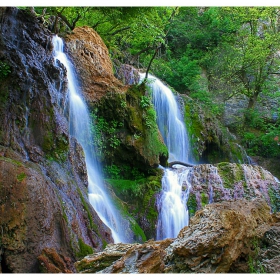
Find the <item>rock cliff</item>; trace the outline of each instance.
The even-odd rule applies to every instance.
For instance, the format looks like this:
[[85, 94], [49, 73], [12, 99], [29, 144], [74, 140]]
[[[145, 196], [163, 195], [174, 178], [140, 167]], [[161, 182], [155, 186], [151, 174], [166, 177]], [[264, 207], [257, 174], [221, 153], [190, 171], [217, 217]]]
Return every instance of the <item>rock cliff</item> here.
[[89, 102], [97, 101], [108, 92], [120, 93], [125, 92], [127, 88], [120, 81], [114, 77], [112, 63], [109, 57], [108, 49], [101, 38], [92, 28], [86, 26], [84, 27], [76, 27], [71, 34], [66, 36], [65, 40], [67, 45], [68, 53], [72, 59], [79, 78], [82, 90]]
[[51, 250], [49, 254], [58, 256], [54, 261], [59, 266], [63, 261], [64, 272], [74, 269], [72, 263], [90, 252], [100, 251], [105, 244], [112, 242], [111, 232], [101, 221], [89, 203], [87, 196], [87, 177], [84, 156], [80, 146], [75, 140], [69, 137], [68, 123], [63, 111], [63, 105], [66, 99], [67, 87], [65, 68], [61, 66], [55, 67], [52, 52], [52, 34], [41, 25], [34, 16], [27, 11], [0, 7], [0, 55], [1, 67], [1, 79], [0, 88], [1, 96], [0, 115], [1, 119], [0, 136], [0, 241], [0, 259], [2, 272], [38, 272], [48, 265], [48, 258], [42, 258]]

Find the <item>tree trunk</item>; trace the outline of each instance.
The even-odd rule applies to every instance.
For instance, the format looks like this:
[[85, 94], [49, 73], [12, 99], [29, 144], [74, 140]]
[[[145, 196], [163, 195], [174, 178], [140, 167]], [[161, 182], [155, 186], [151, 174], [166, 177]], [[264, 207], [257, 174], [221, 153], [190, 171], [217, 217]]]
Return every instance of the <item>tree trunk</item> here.
[[247, 109], [252, 109], [254, 108], [258, 97], [260, 92], [259, 90], [255, 90], [254, 94], [251, 96], [250, 96], [248, 104]]

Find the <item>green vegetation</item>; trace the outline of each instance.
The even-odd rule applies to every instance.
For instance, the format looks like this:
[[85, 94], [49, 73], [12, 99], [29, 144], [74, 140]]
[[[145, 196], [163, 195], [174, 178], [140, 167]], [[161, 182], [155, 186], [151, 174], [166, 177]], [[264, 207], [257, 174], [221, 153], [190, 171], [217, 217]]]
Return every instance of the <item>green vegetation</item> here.
[[0, 61], [0, 81], [1, 81], [8, 77], [8, 76], [11, 72], [10, 66], [5, 62], [4, 61]]
[[226, 188], [231, 189], [233, 189], [236, 182], [243, 181], [245, 182], [244, 172], [242, 167], [241, 164], [235, 164], [233, 169], [233, 165], [230, 163], [226, 162], [222, 162], [218, 164], [217, 163], [218, 172], [223, 182], [223, 186]]
[[21, 182], [26, 178], [26, 174], [23, 172], [17, 175], [17, 179], [20, 183]]
[[[154, 176], [148, 176], [150, 177], [135, 180], [113, 179], [105, 179], [112, 187], [116, 195], [123, 201], [124, 201], [126, 206], [121, 206], [127, 210], [123, 210], [127, 216], [131, 216], [137, 223], [131, 223], [132, 229], [136, 235], [140, 235], [143, 241], [147, 239], [154, 238], [156, 231], [155, 226], [157, 222], [158, 213], [156, 207], [156, 195], [160, 192], [161, 188], [161, 180], [162, 174], [159, 169], [158, 175]], [[144, 225], [141, 224], [141, 221], [144, 216], [146, 221]], [[119, 210], [121, 208], [118, 206]]]
[[242, 143], [247, 149], [248, 154], [252, 156], [257, 155], [265, 157], [279, 157], [280, 153], [280, 124], [279, 120], [274, 122], [268, 119], [263, 118], [263, 117], [259, 111], [255, 109], [251, 109], [246, 112], [246, 118], [245, 127], [240, 130], [243, 135]]
[[77, 189], [80, 196], [81, 201], [84, 208], [87, 213], [89, 221], [90, 227], [93, 230], [100, 236], [100, 234], [98, 230], [98, 228], [96, 224], [94, 224], [92, 216], [88, 205], [85, 200], [81, 191], [78, 187]]
[[260, 241], [256, 238], [254, 238], [251, 242], [251, 252], [249, 255], [248, 260], [248, 264], [250, 273], [266, 273], [261, 263], [257, 258], [260, 251]]
[[277, 191], [275, 188], [269, 188], [268, 191], [269, 199], [270, 197], [271, 210], [273, 213], [280, 212], [280, 192], [279, 188]]
[[80, 251], [77, 253], [77, 257], [81, 259], [86, 256], [94, 253], [94, 251], [92, 247], [84, 243], [82, 239], [80, 238], [79, 237], [78, 242]]
[[189, 210], [189, 215], [190, 217], [194, 216], [194, 215], [197, 210], [197, 203], [195, 194], [192, 194], [192, 192], [189, 196], [189, 198], [187, 202], [188, 212]]
[[23, 166], [23, 164], [19, 161], [9, 158], [5, 157], [1, 157], [0, 155], [0, 160], [2, 160], [6, 162], [8, 162], [20, 167], [21, 166]]

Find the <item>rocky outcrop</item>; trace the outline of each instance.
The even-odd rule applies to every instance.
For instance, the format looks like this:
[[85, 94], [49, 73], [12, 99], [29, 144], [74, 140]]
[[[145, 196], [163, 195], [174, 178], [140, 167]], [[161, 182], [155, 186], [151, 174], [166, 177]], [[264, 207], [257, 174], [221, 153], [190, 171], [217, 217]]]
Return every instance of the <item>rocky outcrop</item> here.
[[221, 122], [208, 108], [204, 107], [197, 101], [185, 95], [179, 95], [177, 97], [181, 104], [185, 117], [185, 123], [190, 136], [190, 140], [193, 150], [195, 160], [194, 162], [214, 164], [220, 162], [245, 163], [249, 163], [246, 153], [243, 147], [239, 145], [235, 135], [230, 132]]
[[105, 226], [89, 203], [87, 193], [87, 178], [84, 155], [79, 144], [69, 136], [67, 116], [67, 108], [62, 107], [66, 102], [67, 88], [66, 71], [62, 65], [54, 66], [52, 50], [52, 34], [39, 23], [33, 14], [29, 11], [0, 7], [0, 60], [1, 64], [0, 79], [1, 102], [0, 109], [1, 124], [0, 130], [0, 259], [2, 272], [39, 272], [40, 268], [45, 272], [54, 272], [53, 267], [57, 267], [61, 271], [75, 270], [72, 263], [93, 251], [101, 251], [104, 245], [113, 241], [110, 230]]
[[73, 61], [74, 66], [80, 79], [81, 89], [89, 102], [93, 102], [98, 100], [107, 93], [112, 92], [125, 92], [127, 88], [118, 80], [114, 76], [112, 63], [110, 59], [108, 50], [101, 38], [92, 28], [84, 26], [86, 27], [76, 27], [71, 34], [66, 36], [67, 51]]
[[72, 266], [71, 259], [57, 253], [55, 249], [51, 248], [47, 248], [43, 249], [42, 253], [38, 258], [39, 264], [39, 268], [42, 273], [72, 273], [73, 269], [71, 266]]
[[[135, 244], [131, 246], [122, 246], [118, 244], [110, 246], [101, 253], [89, 256], [75, 264], [78, 272], [119, 273], [220, 273], [235, 272], [234, 268], [243, 266], [243, 272], [250, 272], [250, 259], [255, 258], [254, 252], [256, 248], [256, 242], [268, 237], [272, 240], [272, 231], [278, 242], [280, 242], [275, 229], [279, 230], [279, 225], [270, 213], [270, 209], [264, 200], [256, 199], [252, 201], [241, 200], [237, 201], [226, 201], [219, 203], [208, 205], [202, 210], [197, 212], [195, 216], [190, 220], [190, 225], [182, 229], [176, 239], [168, 239], [161, 241], [156, 241], [150, 240], [143, 244]], [[279, 247], [269, 245], [266, 249], [267, 255], [273, 247], [275, 256], [279, 255]], [[279, 273], [276, 265], [274, 272]], [[263, 259], [261, 263], [266, 263]]]
[[71, 263], [89, 253], [94, 249], [98, 251], [102, 249], [102, 242], [113, 242], [110, 230], [104, 225], [90, 205], [87, 198], [87, 190], [82, 184], [78, 185], [70, 174], [58, 164], [54, 162], [47, 168], [23, 159], [17, 154], [6, 148], [0, 147], [0, 188], [1, 198], [0, 219], [1, 237], [0, 241], [1, 251], [1, 266], [5, 268], [5, 272], [39, 272], [39, 263], [37, 258], [45, 248], [53, 248], [60, 254], [71, 260]]
[[114, 77], [112, 63], [110, 59], [108, 50], [101, 38], [91, 27], [76, 27], [72, 33], [65, 38], [68, 53], [72, 59], [80, 81], [81, 88], [87, 101], [90, 105], [95, 117], [96, 130], [97, 130], [95, 143], [100, 153], [100, 157], [103, 165], [125, 166], [129, 166], [129, 169], [139, 169], [144, 172], [157, 166], [166, 164], [167, 156], [167, 151], [157, 127], [155, 119], [147, 110], [152, 108], [141, 108], [141, 99], [145, 94], [145, 86], [124, 86], [125, 83], [131, 85], [139, 82], [139, 75], [135, 69], [128, 65], [122, 65], [118, 70], [118, 77], [122, 80], [124, 84]]
[[[270, 207], [272, 212], [280, 212], [280, 184], [276, 178], [268, 171], [259, 166], [253, 165], [228, 163], [224, 162], [216, 165], [206, 164], [194, 166], [191, 170], [188, 176], [188, 182], [191, 186], [188, 202], [188, 208], [191, 216], [198, 210], [202, 208], [209, 203], [219, 202], [229, 200], [244, 199], [251, 200], [255, 198], [264, 198]], [[183, 172], [184, 168], [182, 169], [178, 169], [177, 172]], [[188, 184], [186, 182], [182, 185], [187, 188]]]
[[97, 134], [97, 147], [102, 151], [101, 156], [104, 165], [113, 165], [117, 166], [121, 169], [127, 169], [122, 171], [126, 177], [133, 169], [139, 172], [146, 174], [160, 164], [164, 166], [167, 164], [168, 152], [157, 126], [155, 116], [155, 112], [151, 104], [143, 108], [140, 103], [145, 93], [145, 87], [143, 84], [138, 86], [131, 86], [125, 94], [109, 93], [102, 97], [96, 105], [94, 109], [95, 113], [95, 119]]

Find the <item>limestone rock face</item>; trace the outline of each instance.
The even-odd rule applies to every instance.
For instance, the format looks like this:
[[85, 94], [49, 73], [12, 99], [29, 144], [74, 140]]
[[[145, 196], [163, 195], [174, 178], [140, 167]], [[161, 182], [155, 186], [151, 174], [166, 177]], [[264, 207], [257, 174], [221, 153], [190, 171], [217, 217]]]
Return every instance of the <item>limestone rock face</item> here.
[[[215, 273], [240, 272], [250, 272], [249, 264], [250, 258], [259, 259], [263, 266], [265, 272], [269, 272], [280, 273], [277, 263], [279, 256], [279, 236], [279, 220], [275, 219], [275, 215], [271, 215], [269, 207], [263, 199], [256, 199], [252, 201], [241, 200], [220, 202], [208, 205], [194, 216], [190, 221], [190, 225], [182, 229], [176, 239], [168, 239], [161, 241], [156, 241], [150, 240], [143, 244], [123, 245], [113, 245], [106, 249], [101, 253], [89, 256], [76, 264], [77, 270], [82, 273], [87, 272], [91, 272], [90, 267], [94, 268], [94, 271], [100, 273]], [[257, 257], [256, 254], [256, 242], [267, 242]], [[109, 256], [112, 256], [108, 262]]]
[[221, 273], [225, 273], [229, 271], [232, 264], [241, 254], [247, 255], [250, 251], [250, 242], [255, 238], [260, 238], [269, 228], [272, 221], [270, 213], [270, 209], [264, 201], [256, 200], [250, 202], [243, 200], [238, 201], [222, 202], [211, 205], [207, 205], [202, 211], [197, 212], [191, 221], [190, 226], [182, 229], [173, 243], [167, 248], [166, 267], [166, 272], [174, 272]]
[[66, 37], [67, 50], [73, 61], [75, 68], [80, 79], [81, 88], [86, 97], [87, 100], [91, 102], [96, 101], [109, 92], [125, 92], [126, 88], [121, 82], [114, 77], [112, 63], [110, 59], [108, 50], [101, 38], [91, 27], [78, 27], [73, 30], [73, 33]]
[[272, 212], [280, 212], [280, 184], [276, 178], [268, 171], [259, 166], [253, 165], [223, 162], [216, 165], [204, 164], [194, 166], [191, 170], [188, 180], [192, 187], [191, 186], [188, 202], [188, 208], [191, 216], [197, 211], [209, 203], [240, 199], [244, 199], [251, 200], [255, 198], [260, 198], [265, 199], [268, 204], [271, 208]]

